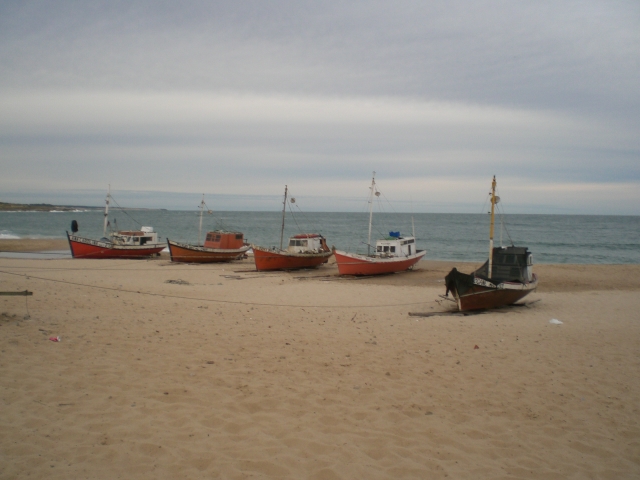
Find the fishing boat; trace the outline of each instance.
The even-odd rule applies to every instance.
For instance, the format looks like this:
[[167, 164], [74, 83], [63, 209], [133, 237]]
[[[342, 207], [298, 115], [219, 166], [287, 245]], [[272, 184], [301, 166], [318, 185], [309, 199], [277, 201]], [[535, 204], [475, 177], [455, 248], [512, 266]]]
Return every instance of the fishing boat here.
[[[200, 242], [202, 231], [202, 217], [206, 206], [203, 195], [200, 206], [200, 219], [198, 239], [197, 245], [173, 241], [167, 238], [167, 242], [171, 260], [173, 262], [200, 263], [213, 263], [228, 262], [242, 258], [251, 247], [244, 242], [244, 236], [241, 232], [218, 230], [207, 232], [204, 243]], [[208, 213], [212, 212], [207, 208]]]
[[107, 229], [109, 225], [108, 216], [110, 200], [112, 199], [109, 188], [106, 199], [104, 218], [103, 237], [99, 240], [90, 239], [76, 235], [78, 231], [78, 224], [76, 220], [72, 221], [71, 227], [72, 233], [66, 232], [71, 252], [73, 258], [103, 259], [112, 258], [144, 258], [159, 254], [166, 246], [162, 243], [158, 243], [158, 235], [150, 226], [143, 226], [138, 230], [131, 230], [110, 232], [107, 237]]
[[[328, 261], [332, 254], [331, 248], [329, 249], [323, 236], [317, 233], [301, 233], [289, 238], [287, 249], [283, 250], [284, 229], [288, 190], [285, 185], [280, 243], [280, 248], [270, 248], [252, 245], [255, 265], [258, 271], [284, 270], [291, 270], [318, 267]], [[294, 203], [295, 199], [291, 197], [290, 202]]]
[[368, 250], [367, 254], [350, 253], [344, 251], [334, 250], [334, 254], [340, 275], [347, 275], [364, 276], [386, 274], [400, 272], [412, 269], [425, 255], [427, 251], [416, 249], [415, 235], [405, 236], [396, 231], [389, 232], [389, 236], [376, 241], [375, 249], [371, 253], [371, 237], [373, 213], [373, 199], [380, 196], [380, 192], [376, 190], [375, 172], [373, 172], [369, 202], [369, 225], [367, 246]]
[[445, 298], [451, 292], [459, 311], [490, 309], [513, 304], [522, 299], [537, 288], [538, 280], [536, 274], [532, 272], [533, 259], [532, 254], [527, 247], [505, 246], [493, 247], [495, 208], [500, 199], [495, 193], [496, 187], [496, 180], [494, 175], [490, 194], [491, 206], [491, 211], [489, 247], [489, 258], [480, 268], [470, 274], [463, 274], [454, 267], [445, 278], [446, 291]]

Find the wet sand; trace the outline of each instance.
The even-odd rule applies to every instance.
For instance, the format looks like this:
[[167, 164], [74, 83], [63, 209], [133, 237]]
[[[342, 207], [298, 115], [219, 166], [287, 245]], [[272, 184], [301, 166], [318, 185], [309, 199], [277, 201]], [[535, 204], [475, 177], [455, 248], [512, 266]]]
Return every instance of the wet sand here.
[[[444, 295], [443, 277], [454, 263], [425, 261], [414, 272], [367, 279], [340, 278], [333, 263], [313, 271], [257, 273], [249, 260], [228, 265], [172, 265], [165, 257], [153, 260], [0, 259], [0, 291], [33, 291], [33, 296], [0, 296], [0, 456], [0, 478], [285, 478], [340, 479], [365, 478], [640, 478], [640, 387], [635, 379], [640, 365], [640, 266], [535, 265], [540, 281], [539, 291], [526, 298], [530, 305], [471, 316], [413, 317], [408, 312], [440, 312], [451, 308]], [[456, 264], [464, 272], [475, 266]]]

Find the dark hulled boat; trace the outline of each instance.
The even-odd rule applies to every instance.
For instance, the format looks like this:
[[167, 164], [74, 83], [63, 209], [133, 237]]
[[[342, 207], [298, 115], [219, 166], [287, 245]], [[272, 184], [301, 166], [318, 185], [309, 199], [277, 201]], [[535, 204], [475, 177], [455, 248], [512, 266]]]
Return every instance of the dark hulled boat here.
[[463, 274], [454, 267], [445, 278], [446, 296], [451, 292], [460, 311], [490, 309], [513, 304], [520, 300], [537, 288], [538, 278], [532, 271], [533, 262], [531, 253], [527, 247], [493, 247], [494, 218], [495, 206], [500, 199], [495, 194], [496, 181], [494, 176], [492, 184], [491, 203], [490, 248], [489, 258], [482, 267], [470, 274]]

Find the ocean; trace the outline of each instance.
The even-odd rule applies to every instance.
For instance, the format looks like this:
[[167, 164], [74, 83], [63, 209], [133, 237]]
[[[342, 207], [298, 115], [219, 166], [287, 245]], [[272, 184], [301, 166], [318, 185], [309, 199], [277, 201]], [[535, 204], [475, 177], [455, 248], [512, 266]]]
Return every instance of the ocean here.
[[[535, 263], [562, 264], [640, 264], [640, 216], [553, 215], [512, 214], [496, 217], [494, 245], [508, 245], [527, 246], [533, 253]], [[399, 231], [406, 235], [415, 231], [418, 249], [427, 249], [426, 259], [472, 262], [483, 262], [488, 256], [489, 214], [383, 213], [373, 214], [372, 243], [392, 231]], [[79, 235], [97, 239], [103, 236], [103, 211], [89, 210], [72, 212], [0, 212], [0, 238], [65, 238], [73, 219], [79, 223]], [[368, 233], [368, 213], [305, 213], [286, 214], [285, 237], [304, 232], [324, 234], [328, 244], [342, 250], [365, 252]], [[151, 225], [161, 238], [196, 243], [198, 239], [199, 211], [147, 210], [110, 210], [110, 224], [116, 224], [118, 229], [132, 229]], [[250, 243], [265, 246], [279, 246], [282, 221], [282, 212], [249, 212], [236, 211], [203, 214], [203, 232], [220, 228], [243, 232]]]

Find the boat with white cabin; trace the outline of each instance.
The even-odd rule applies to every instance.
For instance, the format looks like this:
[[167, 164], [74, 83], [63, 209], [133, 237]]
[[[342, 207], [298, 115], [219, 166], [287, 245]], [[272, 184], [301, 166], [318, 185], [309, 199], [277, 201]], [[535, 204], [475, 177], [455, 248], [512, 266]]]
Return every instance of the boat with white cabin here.
[[[334, 249], [334, 254], [340, 275], [350, 275], [363, 276], [385, 274], [405, 271], [413, 268], [426, 254], [426, 250], [417, 250], [415, 235], [406, 236], [396, 231], [391, 231], [387, 237], [376, 240], [374, 251], [364, 254], [352, 253]], [[373, 211], [373, 199], [380, 195], [375, 182], [375, 172], [373, 172], [369, 202], [369, 226], [367, 248], [371, 249], [371, 238]]]
[[73, 220], [71, 226], [72, 233], [66, 232], [71, 252], [73, 258], [101, 259], [112, 258], [145, 258], [159, 254], [165, 248], [165, 244], [158, 242], [158, 235], [151, 226], [141, 226], [139, 230], [126, 230], [107, 233], [107, 228], [110, 224], [108, 218], [111, 196], [109, 187], [106, 199], [104, 217], [103, 238], [96, 240], [76, 235], [79, 230], [77, 221]]

